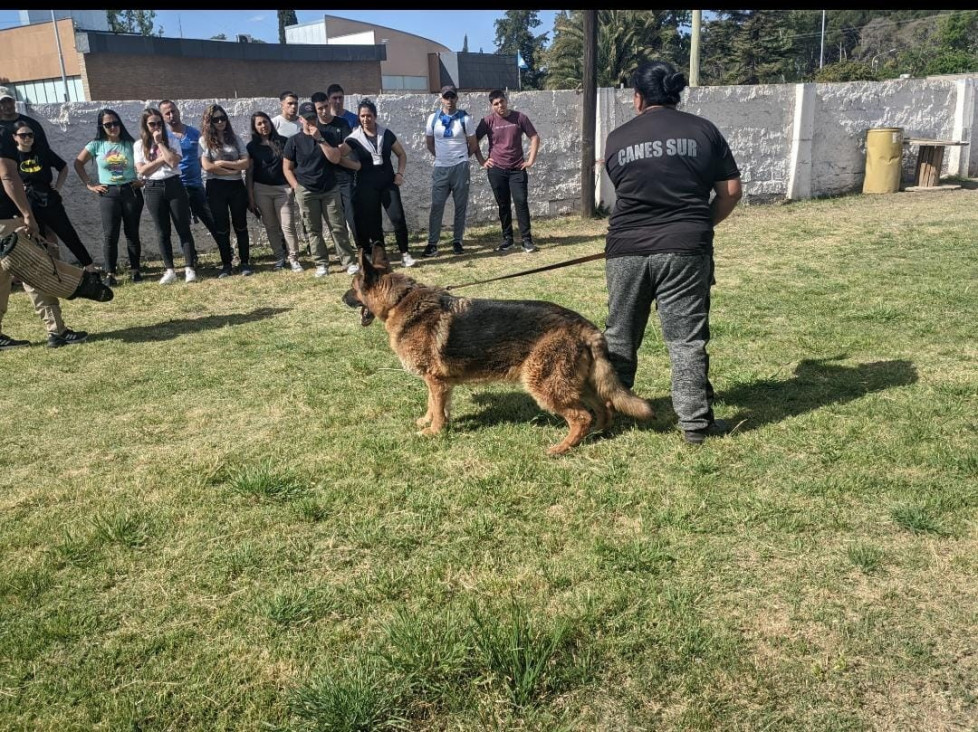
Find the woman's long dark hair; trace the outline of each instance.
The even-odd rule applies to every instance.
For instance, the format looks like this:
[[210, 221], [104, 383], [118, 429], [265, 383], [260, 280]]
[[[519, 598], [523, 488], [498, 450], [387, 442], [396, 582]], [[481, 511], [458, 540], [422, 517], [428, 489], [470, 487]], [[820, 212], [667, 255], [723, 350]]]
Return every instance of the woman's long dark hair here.
[[160, 111], [156, 108], [151, 107], [144, 110], [140, 119], [140, 135], [143, 146], [144, 155], [147, 160], [154, 160], [156, 155], [151, 155], [151, 151], [156, 144], [153, 137], [153, 133], [149, 130], [147, 122], [149, 118], [154, 116], [159, 117], [161, 124], [164, 144], [169, 145], [169, 138], [164, 119]]
[[134, 144], [134, 139], [125, 126], [120, 116], [113, 110], [109, 108], [102, 108], [97, 115], [97, 129], [95, 139], [100, 141], [109, 139], [103, 126], [103, 121], [106, 115], [112, 115], [117, 119], [120, 125], [120, 139]]
[[[217, 150], [224, 145], [230, 145], [240, 152], [240, 143], [233, 131], [230, 119], [223, 107], [217, 104], [210, 104], [203, 113], [201, 135], [208, 149]], [[222, 139], [218, 137], [218, 132], [211, 120], [214, 115], [228, 117]]]
[[263, 111], [257, 111], [251, 117], [251, 125], [252, 141], [256, 144], [260, 144], [264, 141], [262, 135], [257, 131], [255, 122], [259, 118], [264, 118], [268, 123], [270, 129], [269, 138], [269, 143], [276, 155], [281, 156], [287, 138], [281, 135], [275, 128], [268, 114]]

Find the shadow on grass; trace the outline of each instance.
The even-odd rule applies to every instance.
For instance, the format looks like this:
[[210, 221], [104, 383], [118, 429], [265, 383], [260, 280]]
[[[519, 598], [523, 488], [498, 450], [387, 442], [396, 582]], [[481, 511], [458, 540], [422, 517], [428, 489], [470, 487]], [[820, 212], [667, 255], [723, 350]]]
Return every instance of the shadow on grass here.
[[247, 313], [212, 315], [196, 318], [186, 318], [98, 333], [92, 333], [89, 337], [89, 341], [116, 340], [127, 342], [148, 342], [168, 340], [188, 333], [192, 333], [229, 326], [234, 326], [266, 319], [292, 309], [280, 307], [276, 308], [259, 308]]
[[745, 409], [729, 419], [732, 424], [743, 422], [737, 431], [748, 431], [832, 404], [844, 404], [874, 392], [915, 383], [918, 379], [918, 373], [912, 362], [904, 360], [881, 361], [850, 366], [831, 364], [844, 356], [822, 359], [807, 359], [800, 362], [791, 377], [786, 379], [767, 379], [739, 385], [724, 391], [718, 396], [725, 402]]
[[[749, 431], [832, 404], [843, 404], [874, 392], [915, 383], [918, 379], [917, 369], [907, 360], [883, 361], [847, 366], [830, 363], [846, 356], [822, 359], [807, 359], [800, 362], [791, 377], [783, 379], [767, 379], [739, 385], [720, 393], [719, 397], [725, 404], [742, 408], [727, 420], [734, 425], [740, 424], [738, 432]], [[472, 394], [472, 401], [484, 409], [476, 413], [460, 415], [453, 420], [453, 428], [472, 431], [506, 423], [535, 423], [552, 426], [564, 426], [564, 419], [541, 409], [529, 395], [522, 391], [504, 392], [487, 392]], [[675, 430], [676, 417], [672, 409], [671, 396], [650, 399], [656, 416], [649, 422], [641, 422], [619, 414], [604, 436], [611, 437], [625, 429], [635, 428], [659, 432]]]

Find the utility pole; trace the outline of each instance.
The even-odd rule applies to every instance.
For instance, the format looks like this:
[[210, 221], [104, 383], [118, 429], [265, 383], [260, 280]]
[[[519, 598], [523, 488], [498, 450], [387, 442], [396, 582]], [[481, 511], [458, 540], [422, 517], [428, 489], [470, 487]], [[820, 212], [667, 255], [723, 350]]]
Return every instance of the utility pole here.
[[826, 15], [826, 11], [822, 10], [821, 38], [820, 51], [820, 56], [819, 69], [823, 68], [824, 62], [824, 49], [825, 37]]
[[594, 179], [596, 110], [597, 100], [597, 10], [584, 10], [584, 32], [582, 138], [581, 179], [581, 214], [584, 219], [593, 218], [595, 209], [595, 183]]
[[690, 87], [695, 87], [699, 86], [700, 37], [702, 10], [692, 10], [692, 30], [691, 41], [690, 64], [689, 83]]
[[64, 102], [69, 102], [69, 94], [66, 75], [66, 71], [64, 59], [57, 22], [53, 8], [50, 12], [55, 35], [60, 65], [61, 74], [64, 90]]

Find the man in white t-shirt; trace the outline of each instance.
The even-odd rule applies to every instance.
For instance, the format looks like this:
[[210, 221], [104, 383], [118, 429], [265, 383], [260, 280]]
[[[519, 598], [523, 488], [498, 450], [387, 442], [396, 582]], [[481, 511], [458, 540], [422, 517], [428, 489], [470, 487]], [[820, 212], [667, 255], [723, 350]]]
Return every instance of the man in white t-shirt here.
[[281, 110], [281, 114], [277, 115], [271, 119], [272, 124], [278, 133], [287, 138], [297, 134], [302, 128], [297, 112], [298, 104], [298, 97], [293, 91], [285, 91], [280, 94]]
[[462, 246], [470, 182], [469, 158], [477, 148], [476, 136], [476, 122], [463, 110], [457, 109], [457, 88], [451, 84], [441, 88], [441, 111], [432, 113], [428, 118], [425, 129], [427, 150], [435, 157], [432, 178], [428, 244], [421, 256], [430, 257], [437, 255], [445, 203], [451, 191], [454, 203], [453, 248], [454, 254], [463, 254]]

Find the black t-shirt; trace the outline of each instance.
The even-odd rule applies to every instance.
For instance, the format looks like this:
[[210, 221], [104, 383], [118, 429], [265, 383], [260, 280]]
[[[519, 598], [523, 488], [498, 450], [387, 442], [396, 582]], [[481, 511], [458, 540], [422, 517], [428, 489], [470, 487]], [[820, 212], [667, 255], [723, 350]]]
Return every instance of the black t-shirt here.
[[[327, 143], [334, 147], [339, 147], [352, 132], [352, 128], [348, 121], [343, 118], [335, 115], [328, 124], [323, 124], [317, 120], [317, 127]], [[350, 177], [355, 175], [355, 171], [350, 170], [339, 165], [329, 163], [338, 179], [342, 180], [344, 176]]]
[[[288, 185], [282, 170], [282, 152], [278, 152], [272, 146], [253, 141], [247, 144], [247, 149], [252, 161], [252, 175], [254, 182], [272, 186], [281, 186]], [[277, 142], [282, 147], [288, 141], [285, 137]]]
[[617, 201], [609, 221], [606, 249], [607, 258], [656, 252], [692, 252], [713, 253], [713, 227], [710, 206], [710, 197], [714, 183], [737, 178], [740, 174], [726, 140], [713, 123], [701, 117], [666, 107], [649, 110], [612, 131], [608, 136], [605, 149], [605, 167], [616, 189]]
[[[367, 184], [375, 187], [382, 188], [393, 184], [395, 175], [391, 157], [393, 144], [398, 140], [392, 131], [385, 129], [381, 139], [371, 138], [365, 132], [362, 127], [358, 127], [356, 132], [346, 139], [355, 159], [359, 161], [361, 166], [357, 176], [357, 186]], [[380, 163], [376, 162], [379, 156]]]
[[53, 177], [52, 168], [60, 171], [66, 166], [66, 162], [55, 153], [49, 149], [43, 152], [39, 152], [34, 148], [29, 152], [23, 152], [17, 149], [18, 170], [26, 188], [42, 192], [50, 192]]
[[328, 162], [320, 146], [311, 136], [301, 131], [288, 139], [282, 156], [295, 163], [294, 174], [299, 184], [312, 192], [321, 193], [329, 190], [336, 186], [335, 166]]

